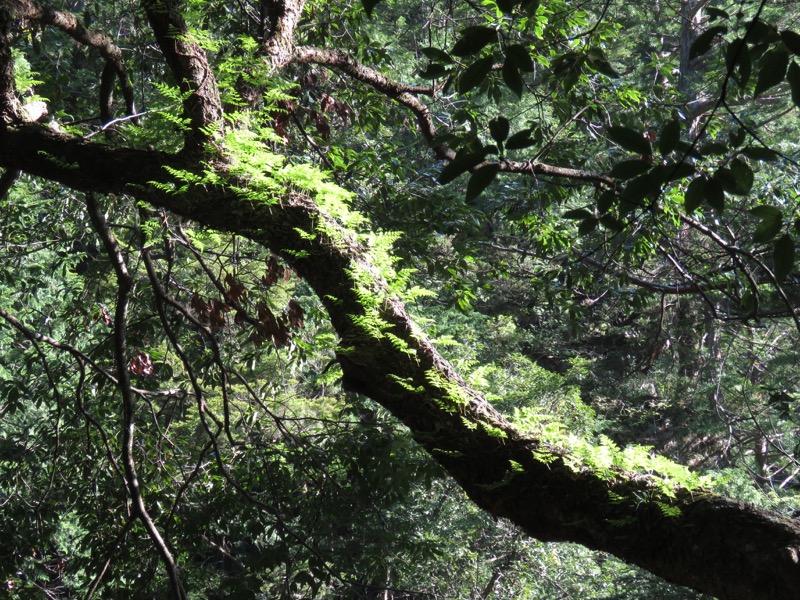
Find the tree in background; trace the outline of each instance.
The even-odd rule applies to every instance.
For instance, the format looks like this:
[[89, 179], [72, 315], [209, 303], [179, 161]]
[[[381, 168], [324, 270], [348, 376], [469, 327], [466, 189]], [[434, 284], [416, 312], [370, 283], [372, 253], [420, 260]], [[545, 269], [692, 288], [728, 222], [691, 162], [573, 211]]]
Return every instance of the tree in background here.
[[[574, 7], [564, 2], [429, 3], [177, 2], [51, 4], [8, 0], [0, 7], [0, 155], [3, 228], [0, 471], [8, 592], [126, 595], [429, 597], [584, 594], [580, 575], [561, 581], [541, 565], [574, 559], [577, 549], [547, 550], [526, 541], [506, 521], [539, 540], [572, 542], [609, 553], [673, 582], [725, 598], [790, 598], [800, 577], [800, 529], [790, 515], [796, 505], [795, 342], [798, 331], [794, 242], [798, 227], [793, 111], [800, 102], [800, 41], [793, 11], [767, 3], [655, 2], [647, 10], [604, 1]], [[595, 594], [685, 595], [612, 561]], [[454, 481], [474, 504], [458, 501]]]

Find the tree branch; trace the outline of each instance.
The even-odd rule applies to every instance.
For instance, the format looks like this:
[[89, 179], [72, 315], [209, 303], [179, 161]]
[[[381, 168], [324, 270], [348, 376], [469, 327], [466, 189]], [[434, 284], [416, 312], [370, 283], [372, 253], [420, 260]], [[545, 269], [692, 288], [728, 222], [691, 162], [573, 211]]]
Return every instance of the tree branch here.
[[103, 71], [100, 99], [101, 120], [104, 124], [113, 118], [111, 111], [111, 102], [113, 95], [113, 81], [115, 74], [118, 81], [125, 100], [127, 115], [135, 114], [134, 92], [124, 62], [121, 51], [106, 34], [85, 28], [74, 15], [41, 6], [29, 0], [8, 0], [13, 3], [16, 14], [20, 17], [59, 29], [80, 43], [97, 49], [106, 62], [106, 66]]
[[[230, 179], [220, 186], [198, 186], [183, 194], [167, 194], [147, 182], [171, 183], [162, 166], [201, 170], [184, 156], [110, 147], [60, 135], [39, 126], [25, 125], [0, 132], [0, 166], [21, 169], [80, 190], [129, 194], [215, 229], [238, 233], [279, 253], [320, 297], [341, 340], [337, 357], [342, 367], [344, 386], [374, 398], [408, 426], [415, 439], [447, 469], [473, 501], [496, 517], [507, 518], [538, 539], [572, 541], [619, 556], [669, 580], [726, 598], [768, 599], [794, 596], [800, 572], [800, 524], [778, 515], [703, 492], [674, 489], [674, 497], [661, 494], [650, 477], [618, 472], [602, 478], [589, 468], [575, 468], [569, 452], [518, 432], [482, 397], [468, 387], [419, 330], [368, 260], [364, 249], [308, 198], [293, 190], [276, 202], [256, 202], [233, 191], [247, 183]], [[385, 335], [374, 335], [360, 326], [364, 319], [377, 319]], [[376, 298], [374, 305], [363, 305], [364, 297]]]

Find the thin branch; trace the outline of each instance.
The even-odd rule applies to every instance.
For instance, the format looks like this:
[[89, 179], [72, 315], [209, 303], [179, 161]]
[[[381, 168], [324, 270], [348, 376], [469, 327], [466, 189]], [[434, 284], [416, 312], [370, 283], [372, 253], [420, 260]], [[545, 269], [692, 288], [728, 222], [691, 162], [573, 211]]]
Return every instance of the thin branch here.
[[122, 431], [123, 443], [123, 465], [126, 478], [126, 485], [131, 498], [136, 516], [141, 520], [160, 555], [170, 580], [174, 597], [178, 600], [189, 600], [183, 587], [175, 560], [146, 508], [139, 484], [134, 455], [135, 419], [135, 409], [128, 368], [127, 353], [127, 313], [130, 293], [133, 287], [133, 280], [128, 270], [121, 247], [112, 233], [96, 199], [93, 194], [87, 194], [87, 204], [90, 219], [101, 240], [110, 259], [116, 276], [118, 293], [114, 321], [114, 350], [117, 374], [123, 403], [123, 427]]
[[113, 95], [113, 79], [116, 74], [125, 101], [127, 114], [132, 116], [135, 112], [134, 93], [124, 62], [120, 48], [116, 46], [108, 35], [84, 27], [73, 14], [55, 10], [49, 7], [42, 7], [29, 0], [10, 0], [18, 16], [45, 25], [50, 25], [62, 31], [80, 43], [97, 49], [106, 62], [102, 77], [100, 104], [103, 123], [111, 119], [111, 103]]

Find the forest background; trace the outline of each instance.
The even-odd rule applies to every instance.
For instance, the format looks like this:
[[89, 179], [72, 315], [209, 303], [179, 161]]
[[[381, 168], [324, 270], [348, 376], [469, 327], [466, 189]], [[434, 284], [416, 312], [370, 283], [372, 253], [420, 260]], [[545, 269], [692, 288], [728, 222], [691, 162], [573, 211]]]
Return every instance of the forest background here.
[[0, 7], [0, 436], [0, 594], [12, 598], [668, 598], [791, 598], [800, 580], [800, 425], [798, 376], [798, 118], [800, 99], [800, 9], [795, 2], [692, 0], [362, 1], [1, 0]]

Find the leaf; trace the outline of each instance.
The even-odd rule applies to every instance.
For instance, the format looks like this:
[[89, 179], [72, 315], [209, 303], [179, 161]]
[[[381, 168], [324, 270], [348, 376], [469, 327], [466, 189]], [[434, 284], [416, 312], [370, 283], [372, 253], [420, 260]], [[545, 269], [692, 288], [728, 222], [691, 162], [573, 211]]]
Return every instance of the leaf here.
[[562, 214], [562, 218], [572, 220], [583, 220], [594, 217], [594, 214], [590, 211], [584, 208], [575, 209], [569, 210]]
[[642, 155], [648, 155], [652, 154], [652, 149], [649, 141], [646, 140], [641, 133], [630, 128], [619, 126], [611, 126], [605, 132], [610, 140], [624, 149]]
[[437, 79], [449, 74], [450, 70], [445, 67], [443, 64], [433, 63], [428, 65], [425, 70], [419, 72], [419, 76], [424, 79]]
[[729, 71], [733, 72], [736, 67], [738, 67], [738, 82], [740, 87], [744, 88], [747, 84], [750, 78], [752, 70], [752, 60], [747, 43], [742, 39], [738, 39], [729, 44], [725, 54], [726, 65]]
[[740, 152], [749, 158], [760, 161], [771, 162], [777, 161], [780, 155], [775, 151], [768, 148], [756, 146], [749, 146]]
[[374, 7], [378, 4], [380, 0], [362, 0], [362, 4], [368, 16], [371, 17]]
[[789, 55], [787, 51], [782, 48], [776, 48], [765, 54], [761, 61], [761, 68], [759, 72], [753, 98], [756, 98], [767, 90], [783, 81], [786, 74], [789, 61]]
[[469, 66], [460, 77], [456, 87], [458, 92], [462, 94], [480, 85], [486, 78], [491, 70], [493, 63], [493, 58], [490, 56], [481, 59]]
[[788, 69], [787, 76], [787, 80], [790, 86], [792, 99], [796, 106], [800, 107], [800, 67], [793, 60]]
[[520, 99], [522, 95], [524, 86], [524, 82], [517, 68], [512, 62], [507, 59], [503, 65], [502, 70], [502, 77], [508, 88]]
[[794, 267], [796, 252], [795, 243], [793, 239], [790, 235], [786, 234], [776, 240], [773, 247], [773, 254], [774, 274], [778, 282], [783, 282], [792, 271]]
[[632, 179], [625, 188], [622, 194], [623, 199], [638, 206], [642, 206], [642, 201], [646, 198], [655, 196], [660, 193], [662, 181], [659, 177], [651, 172]]
[[651, 166], [649, 162], [639, 159], [632, 159], [623, 161], [622, 161], [614, 165], [609, 174], [612, 177], [623, 180], [638, 176], [649, 170]]
[[782, 211], [774, 206], [764, 205], [753, 208], [749, 212], [760, 219], [754, 233], [753, 238], [756, 243], [763, 243], [772, 240], [781, 230], [783, 223], [783, 218]]
[[508, 14], [512, 13], [514, 8], [518, 2], [515, 0], [496, 0], [497, 5], [503, 13]]
[[466, 201], [469, 202], [478, 197], [484, 190], [495, 178], [499, 170], [499, 165], [493, 164], [481, 168], [472, 173], [468, 182], [466, 196]]
[[714, 39], [718, 35], [723, 34], [727, 32], [727, 27], [723, 26], [716, 26], [711, 28], [710, 28], [700, 35], [699, 35], [690, 48], [689, 59], [692, 60], [708, 52], [710, 49]]
[[493, 28], [482, 26], [471, 26], [466, 28], [462, 31], [460, 39], [456, 43], [451, 51], [454, 56], [469, 56], [478, 53], [489, 43], [497, 40], [497, 31]]
[[680, 140], [681, 127], [680, 122], [676, 120], [672, 120], [665, 125], [662, 129], [659, 138], [659, 150], [665, 156], [671, 153], [677, 146]]
[[698, 208], [701, 206], [705, 197], [705, 188], [706, 180], [702, 177], [698, 177], [690, 182], [684, 194], [684, 208], [687, 213], [691, 214]]
[[507, 118], [501, 116], [490, 121], [489, 124], [490, 133], [493, 139], [499, 144], [505, 141], [508, 136], [510, 128], [510, 124]]
[[737, 158], [730, 162], [730, 167], [724, 167], [720, 169], [715, 173], [714, 177], [721, 185], [725, 192], [736, 195], [747, 195], [752, 188], [754, 181], [754, 174], [748, 165], [743, 161]]
[[789, 30], [785, 30], [780, 33], [782, 41], [789, 51], [796, 55], [800, 56], [800, 35], [796, 32]]
[[439, 184], [446, 184], [453, 180], [461, 174], [483, 161], [488, 153], [486, 149], [482, 149], [476, 152], [459, 152], [455, 158], [443, 168], [438, 178]]
[[706, 201], [709, 206], [720, 212], [724, 210], [725, 202], [724, 190], [718, 180], [713, 178], [706, 180], [704, 190]]
[[419, 51], [427, 58], [432, 61], [436, 61], [444, 63], [452, 63], [454, 62], [452, 58], [449, 54], [442, 50], [438, 48], [434, 47], [425, 47]]
[[519, 44], [515, 44], [505, 48], [506, 61], [510, 60], [519, 71], [528, 72], [533, 72], [534, 68], [534, 63], [527, 49], [523, 46]]
[[714, 155], [723, 155], [727, 153], [729, 149], [727, 144], [723, 142], [719, 141], [708, 141], [703, 144], [699, 149], [699, 153], [703, 156]]
[[599, 222], [599, 220], [595, 217], [592, 217], [585, 219], [579, 224], [578, 231], [579, 235], [584, 236], [589, 234], [593, 232], [596, 228]]
[[526, 129], [513, 134], [508, 140], [505, 145], [507, 150], [522, 149], [535, 145], [538, 142], [530, 137], [531, 135], [532, 129]]

